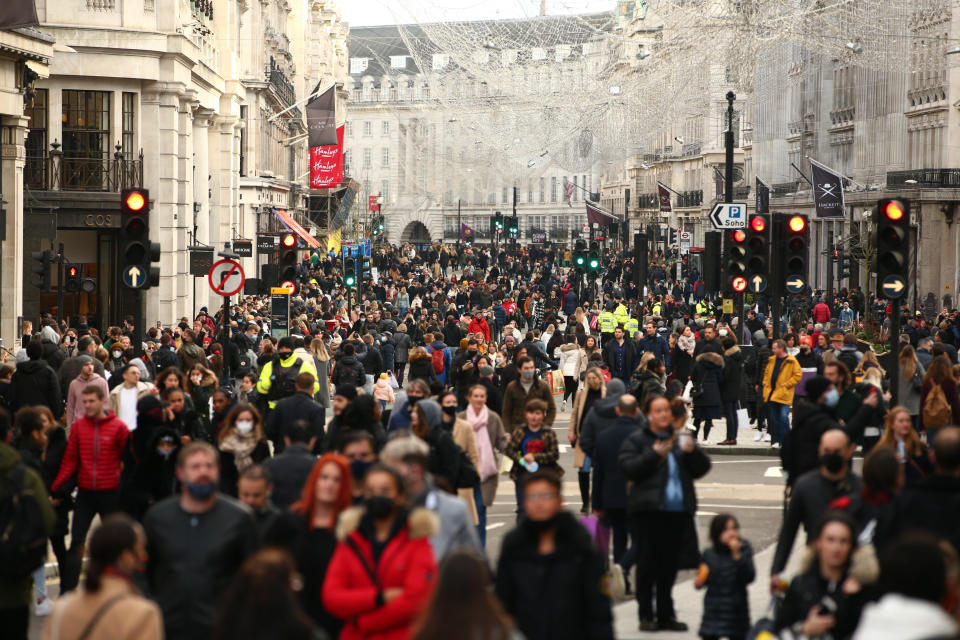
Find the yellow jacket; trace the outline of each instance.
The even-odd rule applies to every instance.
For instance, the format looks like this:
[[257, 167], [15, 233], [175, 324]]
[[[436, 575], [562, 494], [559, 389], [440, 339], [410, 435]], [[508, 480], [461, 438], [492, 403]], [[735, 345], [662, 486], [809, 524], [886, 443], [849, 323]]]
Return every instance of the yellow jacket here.
[[616, 308], [613, 313], [619, 326], [623, 326], [629, 318], [629, 313], [625, 305], [621, 303]]
[[600, 326], [601, 333], [613, 333], [613, 332], [617, 325], [617, 320], [613, 313], [605, 311], [600, 314], [598, 321]]
[[[298, 373], [310, 372], [315, 378], [314, 390], [314, 394], [318, 393], [320, 388], [316, 370], [312, 358], [299, 355], [294, 350], [288, 358], [284, 360], [280, 360], [281, 367], [286, 368], [293, 366], [297, 358], [300, 357], [302, 362]], [[264, 395], [268, 395], [272, 386], [273, 370], [273, 364], [280, 356], [276, 356], [265, 364], [262, 370], [256, 386], [257, 392]], [[268, 405], [271, 409], [275, 408], [276, 404], [275, 400], [269, 400]]]
[[795, 357], [787, 355], [782, 364], [779, 371], [775, 388], [771, 391], [771, 382], [776, 356], [771, 356], [768, 361], [763, 374], [763, 401], [768, 402], [774, 402], [789, 405], [793, 403], [795, 389], [802, 379], [802, 369]]

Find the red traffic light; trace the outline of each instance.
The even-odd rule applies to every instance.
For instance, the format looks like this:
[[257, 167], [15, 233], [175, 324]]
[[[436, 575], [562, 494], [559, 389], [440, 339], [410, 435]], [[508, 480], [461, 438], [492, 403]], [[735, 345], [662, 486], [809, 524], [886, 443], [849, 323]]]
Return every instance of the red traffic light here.
[[739, 243], [743, 243], [746, 239], [746, 234], [741, 230], [737, 230], [731, 233], [731, 238], [734, 242]]
[[806, 227], [806, 220], [801, 216], [792, 216], [788, 221], [788, 227], [790, 231], [797, 233], [803, 232]]
[[905, 215], [901, 203], [895, 200], [892, 200], [887, 202], [884, 208], [884, 213], [887, 218], [894, 221], [900, 220]]
[[281, 242], [284, 247], [294, 247], [297, 242], [296, 238], [294, 234], [286, 234], [282, 237]]
[[746, 290], [747, 286], [747, 281], [743, 276], [738, 276], [732, 279], [731, 284], [732, 289], [736, 292], [742, 292]]
[[751, 219], [750, 223], [752, 230], [759, 233], [765, 231], [765, 219], [760, 216], [756, 216]]
[[68, 268], [68, 276], [71, 277], [76, 277], [78, 274], [78, 268], [72, 266]]
[[146, 204], [146, 200], [143, 194], [137, 191], [133, 191], [127, 195], [125, 202], [127, 209], [134, 212], [138, 212], [143, 209]]

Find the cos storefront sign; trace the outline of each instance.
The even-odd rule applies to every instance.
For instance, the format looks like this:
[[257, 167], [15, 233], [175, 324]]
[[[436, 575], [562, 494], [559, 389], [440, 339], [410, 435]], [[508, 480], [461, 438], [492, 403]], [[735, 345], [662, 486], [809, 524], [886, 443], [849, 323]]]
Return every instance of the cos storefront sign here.
[[116, 213], [66, 213], [62, 212], [57, 214], [57, 226], [61, 228], [84, 229], [95, 229], [120, 228], [120, 215]]

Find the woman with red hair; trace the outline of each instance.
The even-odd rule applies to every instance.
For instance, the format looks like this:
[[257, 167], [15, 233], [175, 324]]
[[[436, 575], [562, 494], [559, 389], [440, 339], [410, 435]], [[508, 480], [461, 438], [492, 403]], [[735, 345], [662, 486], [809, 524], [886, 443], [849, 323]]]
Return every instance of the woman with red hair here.
[[337, 543], [335, 532], [340, 513], [350, 506], [352, 499], [350, 470], [348, 460], [338, 454], [328, 453], [318, 459], [305, 483], [300, 500], [292, 505], [289, 512], [280, 517], [267, 534], [266, 545], [287, 549], [293, 557], [303, 582], [299, 595], [303, 608], [316, 624], [332, 638], [338, 638], [343, 623], [324, 608], [321, 595], [324, 580]]

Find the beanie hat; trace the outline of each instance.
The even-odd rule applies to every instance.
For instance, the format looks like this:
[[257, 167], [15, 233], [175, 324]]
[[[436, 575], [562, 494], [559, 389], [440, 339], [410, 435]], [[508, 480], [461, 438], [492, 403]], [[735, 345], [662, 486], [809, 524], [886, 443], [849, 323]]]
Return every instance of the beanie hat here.
[[825, 376], [816, 376], [807, 380], [805, 387], [808, 398], [813, 401], [819, 400], [820, 398], [832, 383]]
[[352, 401], [356, 399], [358, 395], [356, 387], [354, 385], [347, 383], [341, 383], [343, 384], [336, 385], [335, 396], [340, 396]]

